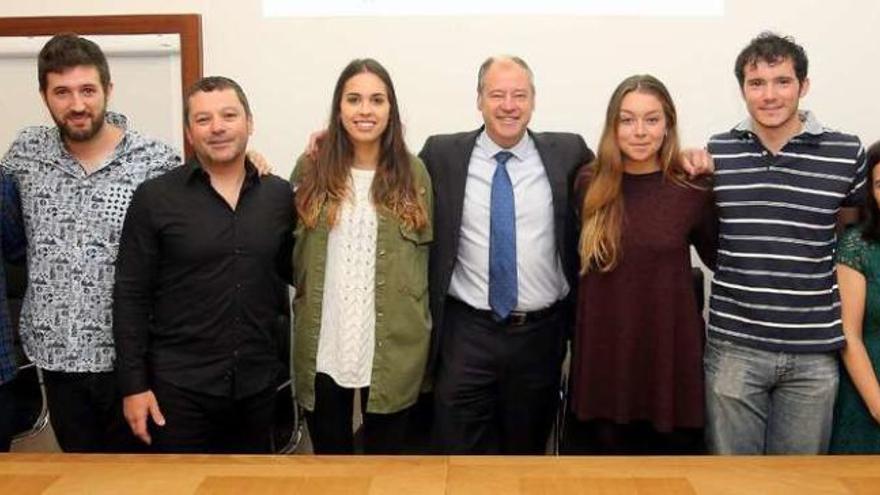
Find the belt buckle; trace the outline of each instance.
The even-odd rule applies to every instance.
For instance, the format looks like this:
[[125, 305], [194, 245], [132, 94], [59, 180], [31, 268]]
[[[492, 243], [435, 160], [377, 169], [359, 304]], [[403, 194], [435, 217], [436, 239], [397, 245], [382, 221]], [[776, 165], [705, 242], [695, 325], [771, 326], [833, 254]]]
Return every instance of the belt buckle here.
[[511, 312], [508, 316], [507, 320], [507, 324], [513, 326], [520, 326], [524, 325], [527, 321], [528, 317], [528, 312]]

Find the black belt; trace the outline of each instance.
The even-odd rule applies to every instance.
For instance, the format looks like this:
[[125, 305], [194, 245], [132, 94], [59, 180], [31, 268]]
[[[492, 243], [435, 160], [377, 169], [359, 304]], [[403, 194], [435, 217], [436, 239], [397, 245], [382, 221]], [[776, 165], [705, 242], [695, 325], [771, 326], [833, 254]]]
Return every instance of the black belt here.
[[471, 313], [499, 324], [507, 326], [520, 326], [542, 320], [555, 314], [562, 306], [562, 300], [559, 300], [550, 306], [539, 310], [525, 312], [523, 311], [512, 311], [506, 318], [501, 318], [492, 311], [479, 309], [472, 306], [456, 298], [450, 296], [446, 299]]

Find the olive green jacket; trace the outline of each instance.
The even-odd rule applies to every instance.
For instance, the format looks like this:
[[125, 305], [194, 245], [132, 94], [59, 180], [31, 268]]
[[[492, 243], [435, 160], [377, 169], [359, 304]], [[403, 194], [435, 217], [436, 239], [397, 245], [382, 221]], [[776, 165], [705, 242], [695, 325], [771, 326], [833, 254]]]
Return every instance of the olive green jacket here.
[[[427, 279], [429, 244], [433, 239], [432, 214], [432, 188], [425, 166], [416, 156], [410, 156], [411, 164], [418, 193], [429, 216], [428, 226], [417, 232], [403, 226], [391, 212], [383, 207], [377, 207], [377, 238], [375, 270], [375, 348], [367, 413], [391, 413], [399, 411], [415, 403], [423, 382], [430, 342], [431, 323]], [[292, 263], [296, 293], [293, 304], [294, 308], [293, 362], [297, 401], [308, 411], [314, 410], [315, 397], [314, 384], [322, 309], [329, 228], [325, 206], [315, 228], [307, 228], [300, 219], [297, 223]], [[301, 156], [290, 178], [295, 189], [307, 159]]]

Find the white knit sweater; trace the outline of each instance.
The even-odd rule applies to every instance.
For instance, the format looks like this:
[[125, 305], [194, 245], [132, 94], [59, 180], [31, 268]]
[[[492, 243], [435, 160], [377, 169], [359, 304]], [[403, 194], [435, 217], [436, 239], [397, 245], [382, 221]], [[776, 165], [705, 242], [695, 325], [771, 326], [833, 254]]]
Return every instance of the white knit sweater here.
[[376, 243], [377, 239], [377, 220], [375, 208], [370, 199], [370, 190], [375, 171], [351, 168], [352, 196], [343, 203], [337, 223], [329, 233], [321, 324], [317, 356], [316, 371], [330, 375], [338, 385], [348, 388], [362, 388], [370, 385], [375, 343], [375, 301], [374, 292]]

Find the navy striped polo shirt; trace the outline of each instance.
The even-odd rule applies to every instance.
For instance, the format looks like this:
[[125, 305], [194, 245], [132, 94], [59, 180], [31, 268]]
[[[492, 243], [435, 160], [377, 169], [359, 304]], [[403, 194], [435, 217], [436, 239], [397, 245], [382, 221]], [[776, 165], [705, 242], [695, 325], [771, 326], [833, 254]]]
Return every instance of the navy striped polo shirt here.
[[710, 303], [709, 336], [764, 350], [794, 352], [823, 352], [838, 349], [844, 345], [840, 314], [840, 304], [834, 268], [837, 215], [841, 207], [860, 205], [865, 189], [865, 151], [857, 137], [824, 128], [810, 112], [802, 112], [803, 130], [774, 155], [766, 149], [751, 129], [751, 120], [747, 120], [729, 132], [712, 136], [707, 147], [715, 162], [714, 191], [719, 213], [719, 250]]

